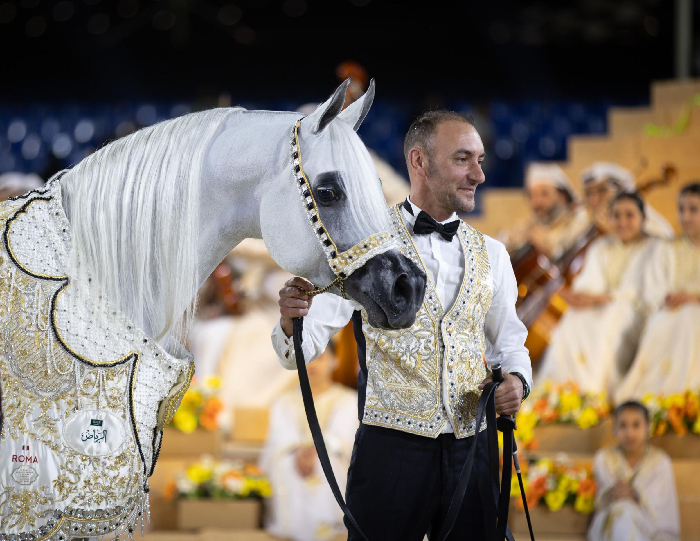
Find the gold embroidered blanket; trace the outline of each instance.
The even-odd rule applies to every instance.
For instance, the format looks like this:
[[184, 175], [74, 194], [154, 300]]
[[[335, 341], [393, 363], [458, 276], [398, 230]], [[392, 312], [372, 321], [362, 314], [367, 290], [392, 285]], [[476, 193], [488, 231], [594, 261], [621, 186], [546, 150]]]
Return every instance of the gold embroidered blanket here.
[[70, 226], [62, 208], [59, 181], [52, 181], [43, 189], [0, 204], [0, 385], [2, 416], [0, 435], [0, 539], [64, 540], [119, 532], [128, 537], [147, 512], [147, 477], [152, 473], [162, 436], [162, 428], [176, 408], [193, 373], [192, 363], [185, 351], [180, 359], [169, 355], [106, 302], [90, 302], [90, 294], [78, 295], [81, 285], [66, 274], [70, 245]]

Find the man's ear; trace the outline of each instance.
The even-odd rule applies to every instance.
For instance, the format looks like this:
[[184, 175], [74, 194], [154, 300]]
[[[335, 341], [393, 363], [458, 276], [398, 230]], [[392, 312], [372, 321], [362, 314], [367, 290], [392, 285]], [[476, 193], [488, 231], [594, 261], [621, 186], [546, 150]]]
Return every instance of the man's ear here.
[[418, 147], [413, 147], [408, 154], [408, 161], [410, 165], [411, 169], [418, 170], [424, 170], [427, 164], [426, 159], [425, 153]]

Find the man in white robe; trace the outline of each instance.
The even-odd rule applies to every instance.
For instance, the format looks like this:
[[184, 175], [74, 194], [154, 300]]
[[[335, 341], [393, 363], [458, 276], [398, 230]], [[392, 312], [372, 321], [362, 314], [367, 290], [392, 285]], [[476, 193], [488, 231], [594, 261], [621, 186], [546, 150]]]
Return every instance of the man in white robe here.
[[531, 246], [548, 257], [555, 260], [561, 257], [581, 237], [589, 230], [590, 224], [585, 208], [579, 205], [577, 201], [578, 197], [572, 184], [561, 168], [555, 164], [533, 162], [528, 165], [525, 178], [525, 187], [532, 214], [531, 218], [515, 226], [500, 236], [517, 264], [517, 253], [527, 247]]

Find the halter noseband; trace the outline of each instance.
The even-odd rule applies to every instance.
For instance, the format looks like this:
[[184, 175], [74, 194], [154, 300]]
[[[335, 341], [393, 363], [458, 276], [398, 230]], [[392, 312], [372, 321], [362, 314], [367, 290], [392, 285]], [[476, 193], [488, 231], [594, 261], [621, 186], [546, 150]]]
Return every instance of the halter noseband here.
[[329, 284], [323, 287], [304, 292], [309, 295], [316, 295], [328, 291], [333, 287], [337, 285], [342, 296], [345, 297], [344, 282], [353, 272], [361, 267], [371, 258], [395, 247], [395, 242], [393, 237], [390, 233], [384, 232], [374, 234], [344, 252], [339, 253], [336, 245], [322, 222], [310, 183], [305, 175], [301, 162], [301, 154], [298, 135], [301, 119], [294, 125], [291, 142], [291, 154], [294, 176], [307, 216], [326, 256], [331, 270], [336, 274], [336, 278]]

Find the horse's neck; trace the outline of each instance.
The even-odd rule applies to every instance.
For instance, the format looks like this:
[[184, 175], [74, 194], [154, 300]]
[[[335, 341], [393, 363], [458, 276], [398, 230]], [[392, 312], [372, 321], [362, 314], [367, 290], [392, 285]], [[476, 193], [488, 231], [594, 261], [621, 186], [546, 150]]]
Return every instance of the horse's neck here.
[[231, 115], [213, 139], [204, 162], [200, 200], [199, 274], [201, 284], [236, 245], [246, 238], [261, 238], [260, 215], [261, 198], [268, 185], [286, 169], [290, 167], [288, 145], [295, 114], [242, 110]]

